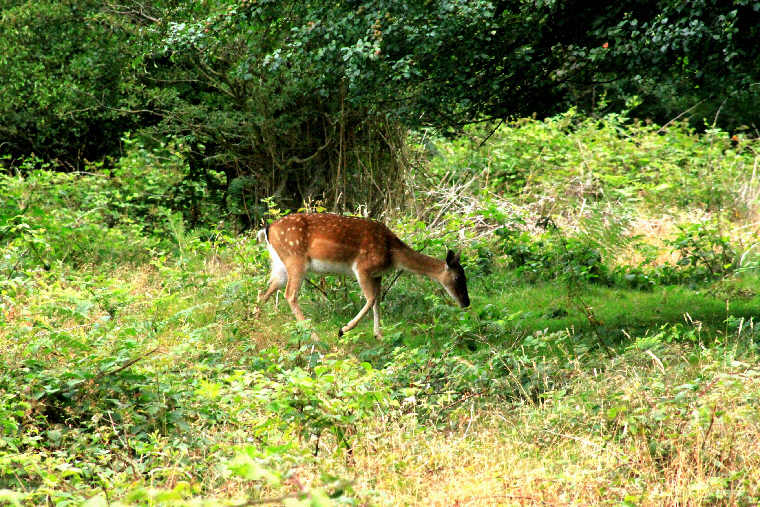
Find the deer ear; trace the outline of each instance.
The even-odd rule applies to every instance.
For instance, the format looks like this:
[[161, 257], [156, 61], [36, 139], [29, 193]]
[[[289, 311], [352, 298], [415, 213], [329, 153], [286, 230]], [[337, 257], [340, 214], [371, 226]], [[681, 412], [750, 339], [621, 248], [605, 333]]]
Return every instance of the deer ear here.
[[460, 261], [461, 252], [455, 254], [453, 250], [448, 250], [446, 261], [447, 266], [451, 267]]

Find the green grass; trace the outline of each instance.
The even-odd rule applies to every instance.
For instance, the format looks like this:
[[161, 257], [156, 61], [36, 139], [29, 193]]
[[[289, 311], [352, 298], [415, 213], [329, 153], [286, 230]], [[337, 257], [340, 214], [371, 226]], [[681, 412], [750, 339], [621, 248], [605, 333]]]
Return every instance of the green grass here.
[[[592, 284], [584, 286], [577, 297], [589, 306], [600, 325], [596, 328], [591, 325], [587, 316], [568, 295], [567, 285], [562, 281], [531, 283], [522, 282], [510, 272], [499, 272], [479, 280], [470, 280], [471, 308], [460, 311], [435, 282], [411, 275], [403, 275], [390, 290], [381, 308], [385, 333], [390, 335], [399, 332], [407, 339], [407, 344], [419, 343], [415, 337], [434, 324], [443, 306], [450, 309], [445, 313], [457, 321], [457, 313], [461, 311], [471, 316], [474, 323], [479, 321], [508, 320], [509, 324], [502, 336], [486, 336], [491, 341], [543, 330], [550, 333], [569, 330], [575, 334], [590, 333], [597, 329], [612, 343], [624, 342], [627, 336], [640, 336], [658, 332], [664, 326], [683, 325], [700, 325], [703, 339], [710, 340], [726, 333], [726, 321], [729, 317], [757, 322], [760, 318], [757, 292], [760, 281], [756, 276], [747, 276], [731, 283], [733, 291], [742, 289], [742, 297], [726, 300], [720, 290], [721, 284], [703, 284], [691, 287], [681, 286], [658, 287], [651, 291], [634, 290], [617, 287], [606, 287]], [[332, 342], [340, 326], [355, 316], [364, 302], [357, 283], [351, 279], [327, 277], [326, 282], [330, 301], [314, 289], [304, 288], [301, 303], [305, 313], [312, 318], [312, 325], [326, 341]], [[372, 319], [369, 313], [352, 333], [360, 335], [364, 341], [372, 342]], [[280, 299], [279, 310], [273, 314], [270, 307], [270, 317], [286, 321], [293, 319], [287, 303]]]
[[[619, 338], [623, 330], [632, 335], [640, 335], [653, 332], [665, 325], [684, 324], [690, 321], [703, 323], [707, 337], [724, 331], [725, 321], [729, 316], [757, 320], [760, 314], [756, 297], [727, 302], [705, 292], [680, 286], [662, 287], [647, 292], [618, 288], [610, 288], [591, 285], [584, 287], [581, 299], [588, 304], [606, 332], [612, 333]], [[494, 298], [491, 302], [513, 313], [520, 313], [520, 326], [528, 332], [545, 329], [550, 332], [572, 329], [579, 333], [591, 330], [587, 317], [570, 301], [561, 282], [534, 286], [525, 285], [516, 287]], [[746, 280], [747, 286], [756, 286], [757, 279]]]
[[[233, 245], [139, 268], [39, 271], [32, 288], [14, 294], [25, 306], [6, 310], [2, 333], [4, 446], [0, 453], [3, 484], [24, 504], [73, 499], [77, 504], [107, 488], [115, 498], [134, 498], [151, 505], [161, 498], [271, 498], [313, 491], [333, 492], [351, 481], [347, 495], [375, 504], [449, 505], [452, 498], [476, 504], [567, 501], [574, 493], [583, 504], [627, 501], [651, 505], [690, 499], [754, 498], [753, 415], [744, 409], [756, 393], [754, 332], [747, 323], [740, 339], [736, 324], [726, 325], [726, 303], [700, 291], [676, 287], [645, 292], [588, 285], [581, 292], [603, 325], [614, 359], [608, 360], [590, 332], [589, 321], [568, 304], [562, 283], [528, 284], [501, 270], [471, 281], [472, 308], [461, 311], [432, 282], [405, 275], [393, 286], [383, 307], [387, 341], [375, 342], [370, 318], [340, 341], [335, 330], [359, 309], [358, 288], [353, 280], [327, 279], [328, 302], [317, 290], [304, 289], [303, 305], [322, 341], [311, 343], [308, 330], [299, 331], [286, 304], [267, 307], [259, 320], [252, 318], [255, 294], [265, 286], [267, 267], [260, 250], [244, 250], [253, 263], [236, 263]], [[752, 299], [730, 301], [729, 314], [749, 321], [757, 305]], [[667, 475], [687, 472], [705, 487], [697, 493]], [[684, 309], [704, 326], [696, 340], [685, 336], [696, 325], [683, 319]], [[697, 456], [707, 451], [727, 464], [719, 470]], [[662, 452], [681, 456], [670, 463], [654, 460]], [[752, 289], [758, 281], [748, 275], [741, 283]], [[548, 318], [557, 309], [568, 309], [566, 317]], [[718, 422], [709, 423], [714, 409], [721, 412]], [[705, 412], [703, 420], [690, 416], [695, 410]], [[624, 328], [631, 338], [612, 333]]]

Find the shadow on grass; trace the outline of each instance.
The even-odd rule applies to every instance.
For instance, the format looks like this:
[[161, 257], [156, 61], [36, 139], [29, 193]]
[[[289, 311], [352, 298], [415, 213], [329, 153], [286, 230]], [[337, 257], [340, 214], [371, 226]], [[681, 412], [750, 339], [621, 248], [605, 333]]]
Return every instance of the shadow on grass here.
[[[752, 296], [727, 301], [719, 299], [705, 291], [706, 287], [694, 290], [681, 286], [658, 288], [651, 292], [645, 292], [626, 289], [591, 286], [586, 288], [581, 297], [590, 307], [600, 324], [598, 329], [614, 342], [627, 340], [626, 333], [630, 336], [640, 336], [657, 331], [663, 326], [682, 324], [689, 326], [700, 326], [702, 337], [711, 338], [726, 332], [726, 321], [728, 317], [743, 319], [748, 323], [760, 321], [760, 298]], [[517, 325], [524, 332], [530, 333], [539, 330], [558, 331], [566, 329], [578, 334], [594, 331], [588, 319], [568, 298], [563, 286], [559, 284], [541, 284], [524, 287], [519, 290], [499, 299], [509, 313], [522, 312]]]

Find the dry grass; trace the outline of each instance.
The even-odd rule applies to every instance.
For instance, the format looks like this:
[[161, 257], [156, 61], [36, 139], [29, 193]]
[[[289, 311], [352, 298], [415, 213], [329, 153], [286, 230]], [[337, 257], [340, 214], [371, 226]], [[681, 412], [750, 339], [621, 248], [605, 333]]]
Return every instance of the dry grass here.
[[[760, 441], [760, 422], [754, 406], [760, 392], [760, 373], [746, 365], [728, 367], [708, 357], [694, 367], [677, 358], [658, 364], [643, 352], [624, 361], [603, 376], [585, 375], [576, 379], [573, 396], [557, 396], [540, 405], [521, 404], [512, 406], [464, 407], [455, 429], [446, 432], [423, 426], [413, 415], [379, 418], [358, 444], [353, 465], [342, 472], [357, 478], [358, 490], [376, 490], [378, 503], [390, 505], [458, 506], [523, 505], [620, 505], [626, 502], [643, 506], [726, 505], [749, 505], [760, 496], [760, 454], [755, 443]], [[609, 408], [626, 407], [622, 415], [610, 416]], [[698, 385], [698, 389], [684, 389], [680, 383], [690, 381]], [[675, 375], [661, 375], [661, 364], [666, 371], [675, 370]]]
[[[667, 246], [666, 241], [673, 238], [677, 232], [677, 224], [684, 220], [672, 215], [664, 214], [659, 217], [637, 218], [629, 223], [626, 229], [626, 236], [630, 238], [640, 237], [640, 242], [656, 247], [658, 252], [653, 261], [655, 265], [669, 264], [673, 266], [680, 258], [680, 254]], [[646, 260], [639, 250], [629, 247], [619, 252], [616, 258], [610, 265], [626, 265], [637, 266]], [[694, 220], [699, 220], [699, 217], [693, 217]]]

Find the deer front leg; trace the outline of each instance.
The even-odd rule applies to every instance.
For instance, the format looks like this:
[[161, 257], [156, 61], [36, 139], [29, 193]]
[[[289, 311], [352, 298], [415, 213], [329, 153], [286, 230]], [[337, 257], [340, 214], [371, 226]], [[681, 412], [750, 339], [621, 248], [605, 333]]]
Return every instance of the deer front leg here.
[[381, 278], [373, 278], [368, 275], [359, 273], [357, 277], [367, 302], [354, 319], [353, 319], [339, 330], [339, 337], [354, 328], [368, 312], [373, 307], [375, 320], [375, 335], [378, 336], [379, 326], [379, 308], [380, 286]]
[[381, 340], [383, 339], [380, 323], [380, 297], [376, 297], [373, 307], [374, 321], [374, 335], [376, 339]]

